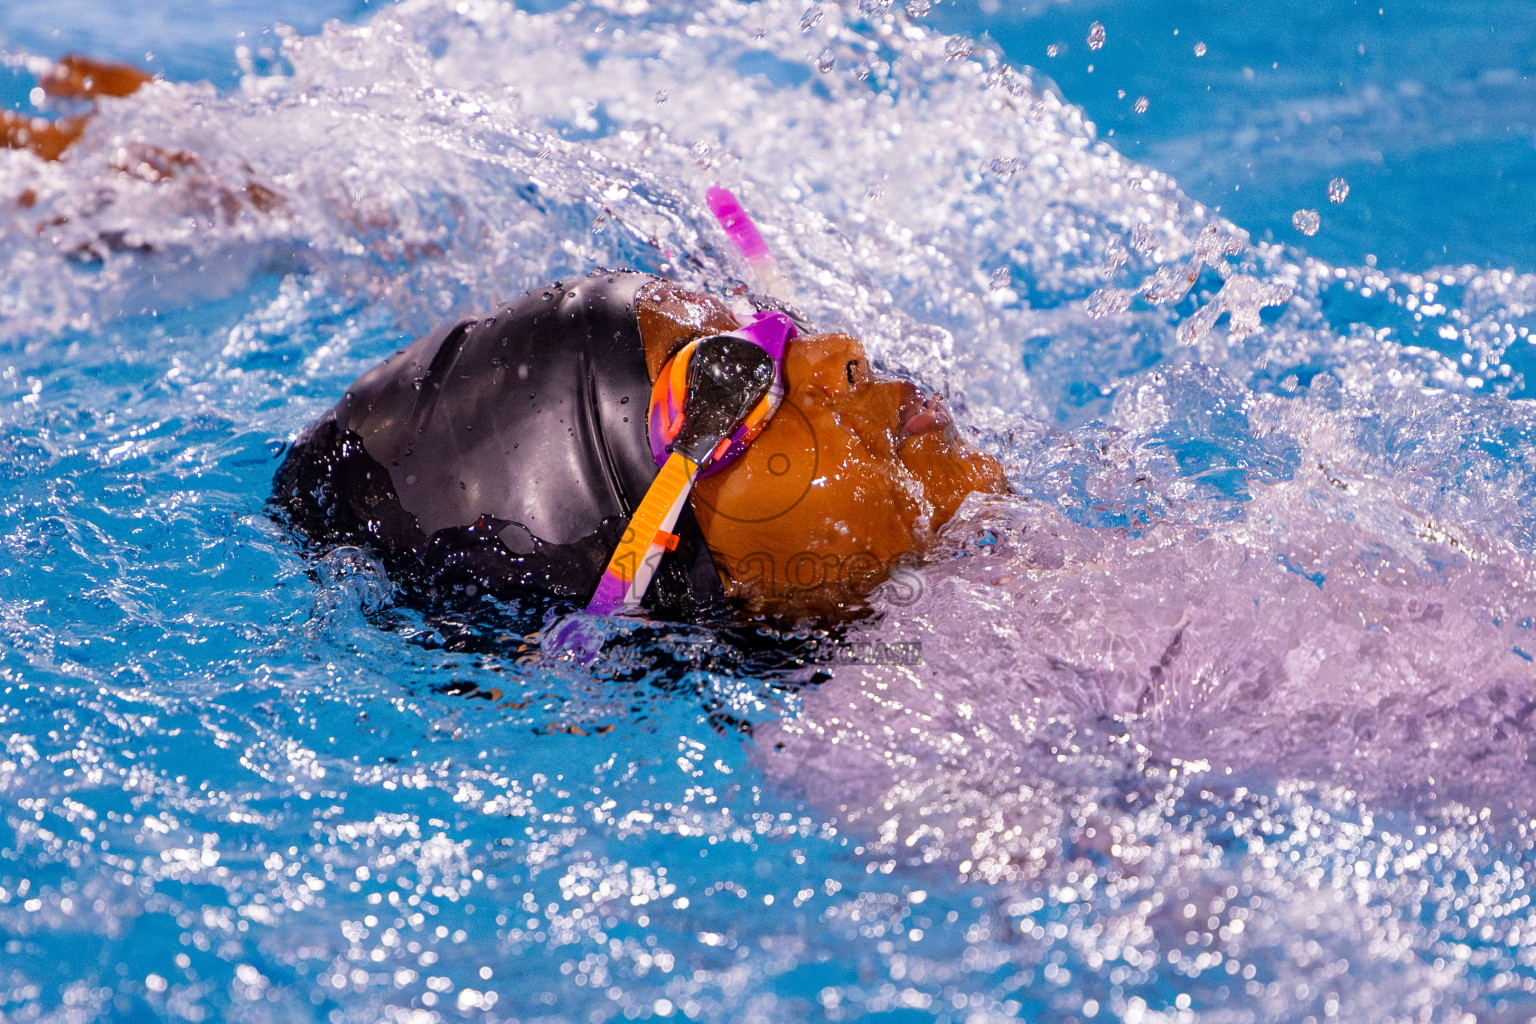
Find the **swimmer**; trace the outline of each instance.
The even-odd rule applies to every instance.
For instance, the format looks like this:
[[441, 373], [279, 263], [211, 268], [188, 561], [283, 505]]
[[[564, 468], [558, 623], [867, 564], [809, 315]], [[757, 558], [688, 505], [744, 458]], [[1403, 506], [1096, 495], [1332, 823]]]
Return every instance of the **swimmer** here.
[[[646, 525], [660, 559], [643, 607], [657, 617], [697, 619], [737, 609], [787, 620], [846, 618], [895, 569], [921, 556], [969, 493], [1007, 491], [1000, 464], [961, 441], [942, 402], [906, 382], [876, 378], [861, 344], [847, 335], [811, 333], [781, 310], [766, 309], [742, 324], [723, 304], [659, 278], [632, 272], [598, 272], [529, 292], [489, 316], [466, 320], [415, 342], [356, 381], [337, 405], [301, 434], [277, 473], [274, 500], [297, 531], [318, 545], [356, 544], [379, 552], [396, 582], [433, 602], [490, 595], [598, 606], [600, 581], [669, 474], [657, 471], [671, 456], [656, 436], [652, 410], [683, 377], [676, 361], [687, 356], [687, 388], [703, 388], [693, 367], [708, 361], [689, 343], [725, 335], [779, 354], [758, 356], [754, 404], [776, 372], [783, 400], [742, 448], [742, 416], [717, 429], [673, 526]], [[731, 447], [735, 454], [724, 468], [709, 465], [710, 456]], [[675, 394], [674, 410], [693, 418], [693, 406]]]
[[[802, 334], [786, 315], [774, 365], [776, 405], [750, 442], [733, 447], [728, 463], [696, 467], [697, 479], [678, 493], [677, 519], [649, 528], [661, 545], [641, 544], [633, 559], [657, 572], [649, 591], [629, 576], [622, 599], [605, 604], [593, 597], [641, 513], [667, 453], [652, 431], [653, 386], [691, 341], [750, 329], [718, 302], [647, 275], [616, 272], [535, 290], [488, 318], [466, 321], [417, 342], [356, 382], [334, 409], [303, 434], [278, 473], [275, 498], [297, 530], [318, 545], [357, 544], [379, 552], [399, 583], [433, 602], [478, 597], [556, 599], [602, 611], [643, 606], [660, 617], [696, 619], [733, 608], [790, 619], [849, 615], [891, 572], [920, 557], [969, 493], [1006, 490], [998, 463], [961, 443], [942, 404], [906, 382], [876, 380], [860, 342], [841, 334]], [[99, 97], [128, 97], [154, 78], [140, 69], [70, 54], [38, 74], [39, 87], [50, 99], [94, 104]], [[4, 143], [55, 161], [83, 134], [91, 108], [53, 121], [1, 113]], [[140, 146], [112, 168], [157, 182], [198, 172], [195, 155]], [[209, 202], [231, 219], [248, 205], [263, 214], [280, 203], [272, 190], [248, 181], [238, 195], [210, 184]]]
[[0, 110], [0, 141], [8, 148], [29, 150], [45, 160], [55, 161], [83, 134], [98, 97], [127, 97], [154, 79], [152, 74], [130, 65], [101, 61], [70, 53], [38, 75], [38, 87], [51, 100], [83, 101], [92, 105], [90, 110], [52, 120], [26, 116], [17, 112]]

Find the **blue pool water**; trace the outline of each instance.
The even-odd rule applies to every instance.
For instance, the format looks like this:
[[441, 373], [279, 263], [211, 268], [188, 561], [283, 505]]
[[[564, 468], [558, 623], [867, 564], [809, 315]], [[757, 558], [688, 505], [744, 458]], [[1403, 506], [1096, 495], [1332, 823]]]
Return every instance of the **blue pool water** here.
[[[1523, 1021], [1534, 1015], [1536, 456], [1527, 391], [1536, 308], [1532, 20], [1514, 3], [1464, 3], [1435, 14], [1375, 5], [1027, 5], [611, 2], [519, 9], [489, 0], [117, 5], [19, 0], [0, 10], [0, 99], [26, 107], [33, 60], [78, 48], [163, 68], [168, 81], [104, 109], [64, 163], [0, 155], [0, 1020], [561, 1020]], [[946, 388], [970, 432], [1006, 463], [1016, 495], [968, 507], [945, 535], [949, 556], [887, 593], [849, 640], [921, 659], [833, 658], [815, 686], [684, 626], [643, 627], [585, 668], [558, 659], [493, 613], [451, 622], [396, 604], [377, 564], [355, 549], [306, 562], [263, 506], [283, 447], [363, 370], [433, 324], [590, 265], [633, 265], [718, 291], [742, 272], [700, 201], [715, 180], [736, 188], [762, 223], [801, 305], [823, 324], [858, 332], [885, 367]], [[1300, 210], [1318, 212], [1316, 235], [1291, 226]]]

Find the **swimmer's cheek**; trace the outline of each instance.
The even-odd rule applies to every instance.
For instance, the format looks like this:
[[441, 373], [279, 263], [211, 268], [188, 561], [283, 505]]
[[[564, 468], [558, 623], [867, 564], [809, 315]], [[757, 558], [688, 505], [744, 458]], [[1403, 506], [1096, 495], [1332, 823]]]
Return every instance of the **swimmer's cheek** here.
[[867, 517], [839, 512], [836, 520], [826, 506], [816, 515], [784, 524], [780, 530], [766, 524], [732, 530], [714, 522], [715, 531], [705, 528], [718, 574], [727, 595], [751, 613], [788, 621], [810, 618], [841, 621], [866, 614], [870, 594], [890, 577], [893, 568], [914, 561], [922, 545], [910, 525], [917, 517], [905, 496], [882, 487], [854, 487], [859, 497], [835, 502], [831, 507], [861, 509], [888, 508], [888, 514]]

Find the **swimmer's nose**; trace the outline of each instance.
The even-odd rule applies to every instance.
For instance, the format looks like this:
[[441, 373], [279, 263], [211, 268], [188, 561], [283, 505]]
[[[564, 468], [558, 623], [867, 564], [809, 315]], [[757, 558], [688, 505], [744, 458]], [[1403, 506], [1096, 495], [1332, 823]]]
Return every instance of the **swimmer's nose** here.
[[936, 395], [928, 396], [921, 389], [909, 383], [904, 383], [904, 397], [898, 413], [899, 433], [903, 438], [921, 433], [945, 429], [952, 423], [947, 410], [942, 403], [942, 396]]

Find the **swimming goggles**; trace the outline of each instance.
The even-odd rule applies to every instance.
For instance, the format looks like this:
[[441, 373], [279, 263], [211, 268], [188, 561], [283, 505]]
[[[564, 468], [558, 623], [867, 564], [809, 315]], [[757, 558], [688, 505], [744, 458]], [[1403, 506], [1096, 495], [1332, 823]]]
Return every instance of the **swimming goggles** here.
[[780, 311], [755, 312], [751, 322], [732, 332], [697, 339], [684, 346], [664, 366], [654, 382], [649, 409], [649, 441], [660, 470], [628, 524], [585, 611], [604, 616], [637, 610], [664, 554], [677, 547], [676, 522], [696, 480], [718, 472], [741, 455], [766, 426], [784, 398], [782, 357], [787, 343], [799, 333], [790, 318]]

